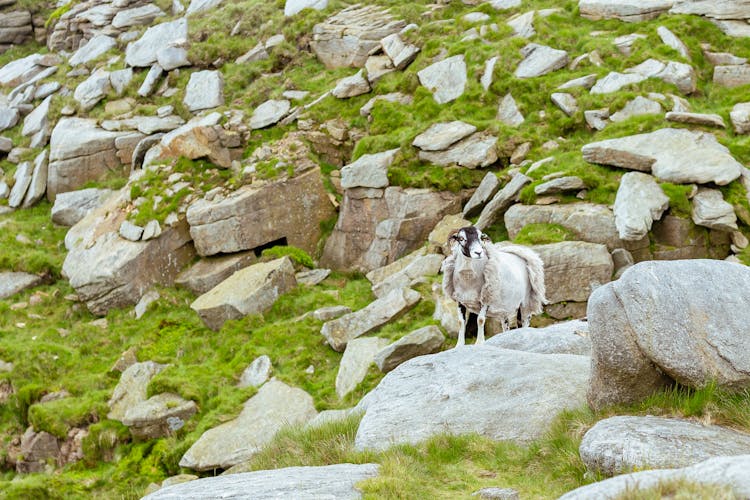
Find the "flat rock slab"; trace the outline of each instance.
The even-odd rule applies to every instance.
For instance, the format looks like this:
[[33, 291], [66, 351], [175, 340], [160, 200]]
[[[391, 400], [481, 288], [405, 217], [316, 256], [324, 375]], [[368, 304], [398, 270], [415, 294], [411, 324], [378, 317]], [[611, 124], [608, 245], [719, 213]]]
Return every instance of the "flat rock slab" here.
[[506, 212], [517, 199], [522, 188], [531, 181], [531, 178], [521, 173], [517, 173], [510, 178], [512, 179], [502, 187], [483, 208], [475, 225], [482, 231], [493, 224], [499, 219], [504, 216]]
[[266, 444], [271, 441], [276, 433], [285, 425], [303, 424], [310, 420], [317, 414], [311, 396], [301, 389], [291, 387], [273, 378], [261, 387], [257, 394], [248, 400], [237, 418], [204, 432], [201, 436], [183, 456], [179, 462], [179, 466], [201, 471], [219, 468], [225, 469], [248, 460]]
[[555, 178], [537, 185], [534, 189], [535, 194], [539, 196], [562, 193], [568, 191], [578, 191], [586, 188], [586, 185], [583, 180], [576, 176], [565, 176], [563, 177]]
[[259, 129], [267, 127], [276, 123], [285, 117], [289, 113], [291, 106], [291, 102], [287, 100], [268, 100], [255, 109], [250, 120], [250, 127], [253, 129]]
[[625, 494], [636, 495], [638, 491], [653, 488], [662, 483], [673, 481], [684, 481], [709, 485], [728, 486], [738, 498], [744, 498], [750, 496], [750, 476], [747, 472], [750, 468], [750, 455], [713, 458], [692, 466], [680, 469], [654, 470], [622, 475], [599, 482], [584, 486], [561, 496], [559, 500], [597, 500], [618, 498]]
[[361, 337], [349, 341], [341, 359], [335, 382], [336, 393], [339, 398], [343, 398], [349, 393], [356, 388], [359, 383], [363, 381], [367, 374], [370, 366], [373, 362], [376, 354], [388, 344], [388, 339], [373, 337]]
[[643, 239], [651, 228], [653, 221], [659, 220], [669, 205], [669, 199], [664, 193], [653, 177], [641, 172], [628, 172], [622, 176], [615, 200], [613, 211], [619, 236], [622, 240], [637, 241]]
[[730, 88], [732, 88], [745, 85], [750, 84], [750, 64], [742, 64], [740, 65], [722, 65], [714, 67], [713, 79], [713, 83], [719, 85]]
[[615, 72], [611, 72], [604, 77], [596, 81], [596, 82], [590, 90], [591, 94], [605, 94], [615, 92], [627, 86], [645, 81], [646, 77], [639, 74], [630, 74]]
[[396, 20], [388, 11], [376, 6], [365, 6], [355, 5], [342, 10], [322, 23], [316, 24], [313, 28], [313, 39], [310, 46], [320, 61], [329, 69], [344, 67], [363, 67], [367, 59], [374, 49], [380, 48], [380, 41], [387, 36], [398, 32], [406, 26], [406, 22], [402, 20]]
[[355, 487], [358, 482], [378, 476], [379, 464], [338, 464], [318, 467], [294, 467], [263, 471], [248, 472], [204, 478], [189, 482], [163, 488], [145, 497], [144, 500], [183, 500], [187, 498], [205, 498], [209, 497], [232, 498], [241, 498], [249, 495], [255, 498], [293, 498], [301, 500], [319, 500], [325, 498], [348, 500], [355, 500], [361, 498], [360, 491]]
[[661, 105], [655, 101], [638, 95], [636, 98], [628, 102], [621, 110], [614, 113], [609, 117], [611, 121], [616, 122], [624, 121], [632, 117], [649, 114], [659, 114], [663, 112]]
[[379, 298], [383, 297], [394, 290], [412, 286], [422, 280], [427, 276], [436, 276], [439, 272], [444, 256], [437, 254], [431, 253], [416, 258], [402, 269], [392, 274], [381, 281], [374, 284], [372, 288], [374, 295]]
[[119, 383], [114, 389], [113, 394], [108, 403], [110, 410], [106, 418], [114, 420], [122, 421], [128, 410], [147, 400], [147, 389], [151, 379], [168, 366], [151, 361], [147, 361], [133, 364], [122, 372]]
[[750, 18], [750, 7], [746, 1], [716, 0], [675, 0], [673, 6], [670, 11], [671, 14], [694, 14], [719, 19], [729, 19], [733, 20]]
[[745, 103], [739, 103], [735, 105], [730, 113], [730, 118], [736, 134], [746, 134], [750, 133], [750, 101]]
[[435, 101], [442, 104], [452, 101], [463, 95], [467, 80], [467, 70], [463, 53], [443, 60], [435, 63], [423, 69], [417, 73], [420, 83], [433, 93]]
[[488, 344], [499, 348], [546, 354], [571, 354], [589, 356], [591, 349], [591, 343], [588, 337], [588, 322], [580, 320], [574, 320], [566, 322], [555, 324], [542, 328], [527, 327], [514, 329], [494, 336], [487, 341]]
[[43, 280], [37, 275], [21, 272], [0, 272], [0, 299], [6, 299], [24, 290], [41, 284]]
[[750, 340], [747, 325], [750, 320], [750, 298], [737, 290], [747, 290], [750, 285], [750, 269], [742, 265], [721, 261], [699, 260], [641, 262], [627, 269], [620, 279], [596, 289], [589, 300], [588, 313], [592, 346], [592, 376], [588, 399], [592, 408], [600, 408], [607, 405], [639, 401], [671, 381], [667, 377], [689, 387], [703, 387], [711, 381], [732, 388], [750, 387], [750, 352], [746, 348]]
[[182, 286], [199, 295], [203, 294], [207, 292], [229, 277], [235, 272], [247, 267], [257, 262], [258, 258], [253, 251], [246, 251], [233, 254], [225, 255], [214, 257], [207, 257], [202, 259], [188, 269], [180, 273], [175, 280], [175, 284]]
[[716, 189], [700, 188], [692, 200], [692, 205], [691, 218], [695, 224], [722, 231], [727, 231], [729, 232], [738, 230], [737, 219], [733, 206], [724, 200], [722, 192]]
[[273, 261], [255, 264], [236, 272], [208, 292], [202, 295], [192, 303], [190, 307], [197, 312], [206, 325], [213, 330], [219, 330], [226, 320], [238, 319], [250, 314], [259, 314], [270, 308], [280, 296], [296, 287], [294, 267], [288, 256]]
[[566, 51], [531, 43], [522, 49], [522, 55], [525, 56], [513, 74], [517, 78], [531, 78], [541, 76], [562, 68], [566, 66], [569, 60], [568, 55]]
[[727, 128], [722, 117], [716, 114], [707, 114], [684, 112], [668, 112], [665, 116], [666, 120], [679, 123], [707, 126], [721, 128]]
[[464, 206], [462, 213], [463, 217], [471, 217], [478, 214], [486, 204], [497, 192], [500, 188], [500, 181], [497, 175], [493, 172], [488, 172], [482, 180], [470, 199]]
[[432, 125], [413, 140], [412, 145], [424, 151], [440, 151], [446, 149], [460, 140], [472, 134], [477, 130], [476, 126], [457, 120], [457, 121], [438, 123]]
[[580, 446], [580, 455], [588, 470], [608, 476], [645, 469], [668, 469], [685, 467], [699, 463], [714, 457], [750, 454], [750, 434], [740, 432], [716, 425], [705, 425], [691, 421], [650, 416], [617, 416], [600, 421], [585, 433]]
[[396, 148], [391, 150], [373, 154], [364, 154], [355, 161], [345, 166], [341, 170], [341, 185], [343, 189], [348, 189], [356, 187], [375, 188], [383, 188], [389, 186], [388, 175], [388, 170], [400, 149]]
[[186, 421], [196, 413], [198, 409], [196, 402], [185, 400], [176, 394], [168, 393], [162, 393], [140, 402], [127, 409], [121, 423], [127, 426], [135, 437], [142, 439], [154, 439], [168, 436], [183, 427]]
[[374, 360], [378, 367], [383, 373], [387, 373], [391, 371], [401, 364], [413, 358], [420, 356], [434, 353], [440, 350], [444, 342], [445, 338], [438, 326], [431, 325], [419, 329], [409, 333], [397, 341], [381, 349], [375, 356]]
[[584, 401], [590, 363], [588, 357], [561, 354], [549, 355], [507, 350], [485, 345], [481, 347], [468, 346], [412, 359], [388, 373], [378, 386], [361, 401], [356, 409], [365, 411], [355, 439], [355, 449], [383, 450], [395, 444], [419, 442], [440, 433], [461, 434], [477, 433], [494, 440], [507, 440], [521, 444], [527, 444], [543, 435], [559, 412], [580, 407]]
[[338, 81], [331, 93], [334, 97], [341, 99], [345, 99], [365, 94], [371, 91], [371, 87], [369, 81], [364, 75], [364, 71], [360, 70], [355, 74], [349, 77], [346, 77]]
[[337, 351], [342, 352], [349, 341], [374, 330], [404, 313], [418, 303], [421, 298], [420, 294], [413, 290], [407, 288], [394, 290], [382, 298], [376, 300], [364, 308], [331, 321], [324, 324], [320, 333], [325, 337], [331, 347]]
[[495, 163], [498, 159], [497, 146], [497, 137], [483, 133], [476, 133], [458, 142], [445, 151], [420, 151], [418, 155], [420, 160], [437, 165], [446, 166], [454, 164], [471, 169], [486, 167]]
[[719, 143], [712, 134], [681, 129], [666, 128], [653, 132], [597, 142], [585, 145], [582, 149], [584, 159], [590, 162], [652, 173], [663, 181], [686, 184], [693, 183], [703, 184], [711, 182], [721, 185], [726, 185], [739, 177], [743, 166], [732, 156], [727, 148]]
[[669, 11], [675, 0], [579, 0], [579, 10], [581, 16], [592, 20], [611, 19], [613, 18], [628, 22], [637, 22], [649, 20]]
[[180, 18], [176, 20], [156, 25], [149, 28], [146, 31], [137, 41], [129, 43], [125, 52], [125, 61], [129, 66], [138, 67], [148, 67], [157, 62], [157, 55], [160, 50], [182, 40], [188, 40], [188, 23], [186, 18]]
[[185, 90], [185, 95], [183, 101], [189, 111], [194, 112], [206, 109], [211, 109], [220, 106], [224, 104], [224, 81], [221, 72], [210, 70], [205, 70], [192, 73]]
[[291, 178], [243, 186], [224, 198], [200, 199], [188, 206], [187, 217], [195, 247], [199, 255], [206, 256], [252, 249], [285, 238], [288, 244], [299, 247], [310, 253], [314, 252], [321, 234], [319, 223], [332, 217], [335, 213], [323, 184], [319, 168], [314, 168]]

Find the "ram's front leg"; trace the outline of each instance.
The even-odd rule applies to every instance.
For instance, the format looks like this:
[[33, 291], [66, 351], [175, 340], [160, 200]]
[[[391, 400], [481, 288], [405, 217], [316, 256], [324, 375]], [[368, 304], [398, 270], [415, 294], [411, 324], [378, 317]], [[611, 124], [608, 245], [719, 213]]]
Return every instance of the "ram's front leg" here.
[[465, 333], [468, 313], [467, 309], [462, 305], [458, 303], [458, 316], [460, 325], [456, 347], [465, 345]]
[[477, 336], [476, 345], [484, 344], [485, 340], [485, 325], [488, 306], [486, 305], [481, 308], [479, 313], [477, 317]]

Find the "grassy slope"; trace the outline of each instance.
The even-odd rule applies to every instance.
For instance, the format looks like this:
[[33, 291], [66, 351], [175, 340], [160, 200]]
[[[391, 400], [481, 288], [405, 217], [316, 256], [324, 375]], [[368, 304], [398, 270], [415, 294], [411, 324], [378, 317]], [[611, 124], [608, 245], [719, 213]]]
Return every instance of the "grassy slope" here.
[[[203, 431], [236, 415], [253, 390], [234, 387], [243, 368], [259, 354], [270, 355], [276, 376], [311, 393], [319, 409], [350, 407], [381, 378], [374, 368], [363, 384], [342, 402], [334, 395], [334, 381], [340, 355], [323, 345], [318, 321], [300, 316], [314, 308], [341, 303], [358, 310], [372, 299], [367, 281], [357, 276], [335, 275], [316, 288], [301, 288], [281, 299], [267, 315], [230, 322], [218, 333], [206, 329], [188, 306], [194, 297], [182, 290], [160, 289], [162, 297], [140, 321], [123, 311], [110, 311], [104, 328], [79, 304], [63, 298], [74, 292], [60, 277], [64, 230], [49, 223], [49, 205], [45, 204], [0, 218], [0, 269], [29, 271], [45, 275], [49, 283], [0, 303], [0, 359], [15, 362], [15, 371], [0, 378], [11, 380], [17, 392], [8, 404], [0, 405], [0, 441], [3, 447], [29, 424], [63, 437], [71, 426], [92, 424], [85, 445], [86, 459], [53, 475], [14, 476], [11, 472], [0, 473], [0, 490], [10, 497], [75, 497], [138, 498], [148, 483], [179, 472], [178, 459]], [[694, 111], [719, 113], [727, 121], [732, 104], [745, 100], [747, 89], [718, 89], [711, 84], [711, 68], [700, 53], [699, 42], [710, 42], [714, 49], [750, 58], [749, 45], [723, 36], [711, 23], [696, 17], [673, 16], [635, 25], [612, 21], [592, 22], [579, 18], [575, 2], [534, 1], [506, 13], [456, 2], [425, 17], [427, 1], [404, 2], [380, 0], [397, 16], [421, 26], [407, 37], [422, 47], [421, 55], [406, 71], [385, 76], [376, 86], [375, 95], [398, 91], [415, 95], [411, 106], [377, 103], [369, 123], [357, 111], [373, 94], [342, 101], [329, 97], [308, 113], [317, 122], [339, 117], [368, 134], [355, 147], [354, 156], [402, 146], [402, 153], [390, 174], [392, 184], [453, 189], [476, 185], [484, 173], [421, 164], [409, 145], [414, 137], [434, 122], [461, 119], [498, 134], [498, 145], [506, 159], [517, 144], [532, 141], [531, 159], [554, 155], [557, 159], [534, 173], [535, 183], [521, 195], [525, 202], [533, 202], [533, 186], [546, 174], [559, 171], [581, 176], [588, 185], [588, 200], [611, 204], [621, 171], [586, 164], [580, 159], [580, 147], [587, 142], [672, 126], [659, 117], [635, 118], [593, 134], [585, 128], [582, 112], [568, 118], [549, 101], [549, 93], [569, 79], [596, 72], [599, 76], [637, 64], [650, 57], [680, 61], [678, 54], [662, 45], [654, 30], [665, 24], [689, 45], [700, 80], [698, 93], [688, 98]], [[694, 393], [665, 393], [635, 408], [623, 408], [596, 415], [584, 410], [561, 416], [549, 436], [527, 449], [474, 437], [439, 436], [421, 445], [400, 447], [381, 454], [355, 453], [352, 448], [356, 419], [314, 431], [288, 430], [248, 466], [252, 469], [290, 465], [377, 461], [383, 465], [380, 478], [365, 483], [366, 496], [374, 498], [425, 497], [458, 498], [487, 485], [519, 488], [523, 496], [552, 497], [588, 481], [576, 450], [583, 432], [599, 418], [616, 413], [684, 415], [721, 422], [750, 431], [750, 396], [728, 396], [711, 389]], [[282, 18], [283, 1], [239, 0], [191, 22], [191, 61], [203, 69], [222, 58], [228, 106], [250, 113], [258, 104], [291, 88], [311, 91], [308, 103], [354, 69], [327, 70], [306, 50], [312, 26], [346, 3], [332, 0], [327, 12], [309, 12], [291, 19]], [[118, 378], [108, 371], [123, 351], [134, 346], [139, 358], [172, 364], [150, 384], [150, 394], [170, 390], [197, 401], [201, 412], [172, 437], [146, 442], [131, 442], [124, 427], [106, 419], [106, 402]], [[564, 10], [534, 22], [538, 35], [532, 40], [579, 54], [597, 49], [606, 66], [561, 71], [522, 82], [511, 77], [526, 41], [510, 37], [505, 19], [530, 8], [560, 7]], [[441, 52], [466, 55], [470, 77], [465, 96], [440, 107], [419, 83], [415, 74]], [[572, 89], [582, 110], [609, 107], [614, 112], [635, 96], [649, 92], [673, 93], [673, 86], [651, 79], [635, 87], [602, 97]], [[391, 339], [431, 322], [432, 303], [425, 299], [416, 309], [377, 334]], [[469, 25], [460, 16], [477, 9], [489, 14], [500, 30], [485, 37], [488, 43], [460, 41]], [[268, 60], [239, 66], [231, 61], [278, 31], [288, 40], [274, 50]], [[494, 120], [498, 101], [511, 91], [528, 120], [515, 130]], [[750, 140], [728, 131], [712, 131], [744, 163], [750, 161]], [[562, 228], [531, 227], [520, 236], [530, 242], [562, 240], [569, 236]], [[151, 113], [160, 105], [171, 104], [187, 119], [181, 92], [171, 99], [138, 100], [138, 112]], [[635, 43], [633, 54], [625, 58], [612, 46], [613, 38], [635, 31], [649, 37]], [[501, 55], [489, 93], [477, 83], [486, 58]], [[292, 126], [253, 133], [246, 153], [296, 127]], [[192, 174], [202, 191], [227, 179], [197, 168]], [[686, 212], [685, 190], [677, 185], [665, 187], [677, 211]], [[36, 404], [42, 394], [64, 389], [73, 397], [51, 404]], [[32, 44], [1, 55], [0, 64], [41, 49]], [[742, 188], [736, 183], [724, 189], [734, 203], [746, 205]], [[157, 196], [160, 178], [148, 178], [140, 194]], [[561, 137], [560, 148], [551, 154], [540, 147], [548, 139]], [[183, 89], [191, 70], [172, 76], [172, 84]], [[18, 144], [27, 144], [18, 127], [6, 132]], [[139, 72], [128, 96], [132, 98], [146, 72]], [[57, 113], [71, 98], [54, 100], [53, 113]], [[3, 160], [0, 167], [11, 174], [16, 166]], [[107, 117], [102, 103], [90, 115]], [[18, 309], [14, 304], [34, 301], [39, 303]], [[238, 36], [227, 35], [239, 21]], [[122, 179], [110, 179], [109, 185], [122, 186]], [[502, 236], [502, 226], [490, 230]]]

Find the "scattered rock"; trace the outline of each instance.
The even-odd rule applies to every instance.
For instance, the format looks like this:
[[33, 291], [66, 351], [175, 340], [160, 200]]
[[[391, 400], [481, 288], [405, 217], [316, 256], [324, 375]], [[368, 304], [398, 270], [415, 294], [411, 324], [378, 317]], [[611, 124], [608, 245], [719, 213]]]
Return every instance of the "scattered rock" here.
[[299, 285], [314, 286], [322, 282], [330, 275], [331, 271], [330, 269], [314, 269], [310, 270], [307, 270], [296, 273], [296, 278]]
[[750, 84], [750, 64], [744, 64], [740, 65], [730, 65], [714, 66], [713, 83], [719, 85], [730, 88], [732, 88]]
[[271, 359], [266, 355], [262, 355], [255, 359], [243, 372], [238, 383], [238, 387], [242, 388], [249, 387], [259, 387], [265, 383], [270, 378], [272, 371], [272, 366]]
[[730, 113], [730, 117], [736, 134], [750, 134], [750, 102], [745, 103], [739, 103], [735, 105]]
[[43, 280], [37, 275], [21, 272], [8, 272], [4, 271], [0, 273], [0, 299], [5, 299], [11, 297], [24, 290], [41, 284]]
[[114, 389], [113, 394], [108, 403], [110, 410], [106, 418], [114, 420], [122, 421], [129, 409], [133, 408], [140, 403], [147, 400], [147, 388], [152, 378], [165, 369], [167, 365], [158, 364], [152, 361], [147, 361], [133, 364], [123, 371], [118, 384]]
[[657, 102], [641, 96], [637, 96], [636, 98], [630, 101], [620, 110], [609, 116], [609, 119], [614, 122], [621, 122], [636, 116], [651, 114], [659, 114], [663, 112], [661, 105]]
[[[582, 149], [583, 156], [586, 161], [653, 173], [658, 178], [664, 181], [684, 184], [695, 183], [702, 184], [713, 182], [719, 185], [725, 185], [739, 177], [742, 166], [732, 157], [727, 148], [717, 142], [715, 137], [711, 134], [681, 129], [665, 128], [654, 132], [598, 142], [585, 145]], [[684, 157], [692, 158], [689, 163], [685, 164]]]
[[138, 7], [122, 10], [116, 13], [113, 18], [111, 24], [115, 28], [121, 29], [136, 26], [150, 25], [156, 18], [165, 14], [158, 6], [151, 4], [147, 4]]
[[[479, 348], [467, 346], [436, 354], [418, 357], [404, 363], [386, 375], [379, 385], [356, 406], [365, 412], [355, 439], [355, 448], [381, 450], [398, 443], [415, 443], [440, 433], [463, 434], [476, 433], [494, 440], [508, 440], [523, 445], [543, 435], [559, 411], [581, 407], [588, 378], [589, 357], [557, 354], [549, 355], [506, 350], [490, 346]], [[469, 410], [482, 407], [481, 413]]]
[[382, 349], [375, 355], [374, 360], [381, 372], [386, 373], [390, 372], [398, 366], [410, 359], [420, 356], [434, 353], [440, 350], [444, 342], [444, 335], [437, 326], [427, 326], [411, 332], [395, 342]]
[[564, 242], [533, 246], [534, 250], [538, 253], [545, 265], [545, 275], [546, 297], [550, 304], [569, 301], [580, 302], [586, 302], [593, 290], [610, 281], [614, 267], [611, 256], [605, 245], [578, 241], [562, 241]]
[[427, 276], [436, 276], [440, 270], [443, 258], [443, 255], [432, 254], [428, 254], [414, 258], [402, 269], [374, 283], [372, 289], [375, 296], [381, 298], [385, 296], [394, 290], [412, 286], [420, 282]]
[[[201, 471], [219, 468], [225, 469], [248, 460], [270, 441], [283, 425], [304, 424], [316, 415], [312, 397], [301, 389], [291, 387], [277, 380], [273, 379], [264, 384], [255, 396], [248, 400], [237, 418], [206, 431], [201, 436], [183, 456], [179, 462], [179, 466]], [[198, 481], [172, 487], [172, 491], [181, 486], [196, 485]], [[215, 495], [217, 490], [212, 489], [210, 494]], [[275, 486], [280, 485], [276, 479]]]
[[674, 481], [684, 481], [709, 485], [727, 486], [733, 490], [734, 495], [741, 497], [750, 491], [750, 478], [746, 472], [750, 466], [750, 455], [713, 458], [695, 465], [680, 469], [654, 470], [625, 474], [581, 487], [562, 496], [559, 500], [594, 500], [604, 498], [616, 498], [624, 494], [638, 494], [640, 490], [644, 490], [654, 488], [661, 484]]
[[185, 96], [183, 100], [189, 111], [194, 112], [201, 110], [214, 108], [224, 104], [224, 96], [223, 94], [224, 82], [222, 74], [218, 71], [205, 70], [195, 72], [190, 75], [190, 79], [185, 90]]
[[475, 225], [478, 229], [483, 230], [495, 223], [495, 221], [502, 217], [508, 209], [516, 200], [521, 190], [527, 183], [531, 182], [531, 178], [519, 173], [512, 176], [510, 181], [498, 191], [492, 199], [483, 209]]
[[566, 93], [553, 93], [550, 97], [553, 103], [557, 106], [568, 116], [573, 116], [578, 110], [578, 106], [575, 97], [570, 94]]
[[749, 385], [748, 369], [750, 362], [741, 340], [747, 333], [746, 311], [750, 311], [745, 294], [717, 293], [717, 290], [743, 290], [750, 285], [750, 271], [744, 266], [723, 261], [705, 260], [684, 261], [651, 261], [638, 263], [625, 271], [620, 279], [597, 289], [589, 300], [588, 313], [593, 358], [591, 384], [588, 395], [589, 404], [596, 409], [607, 405], [637, 402], [669, 382], [669, 377], [688, 387], [702, 387], [714, 380], [721, 387], [741, 388]]
[[688, 60], [692, 59], [691, 58], [687, 46], [671, 31], [667, 28], [663, 26], [659, 26], [657, 29], [657, 33], [663, 42], [667, 45], [675, 50], [683, 57]]
[[8, 198], [8, 206], [12, 208], [20, 207], [23, 202], [32, 179], [33, 171], [33, 165], [29, 162], [21, 162], [18, 166], [14, 174], [14, 183]]
[[110, 89], [110, 73], [100, 69], [91, 74], [89, 78], [85, 80], [77, 86], [73, 94], [74, 98], [79, 104], [82, 110], [87, 111], [91, 109], [101, 100], [106, 96]]
[[645, 469], [669, 469], [685, 467], [696, 464], [713, 457], [750, 454], [750, 435], [716, 425], [707, 425], [685, 420], [647, 416], [616, 416], [599, 421], [585, 433], [580, 446], [580, 456], [589, 471], [609, 476]]
[[511, 94], [506, 94], [501, 101], [498, 108], [497, 119], [512, 127], [516, 127], [520, 125], [524, 122], [524, 118]]
[[219, 330], [226, 320], [241, 318], [249, 314], [259, 314], [270, 308], [281, 295], [289, 291], [296, 286], [293, 266], [288, 256], [270, 262], [255, 264], [238, 271], [215, 287], [195, 300], [190, 307], [197, 312], [206, 325], [213, 330]]
[[616, 92], [625, 87], [634, 84], [642, 82], [647, 78], [639, 74], [625, 74], [617, 72], [611, 72], [603, 78], [596, 81], [590, 91], [593, 94], [606, 94]]
[[464, 218], [476, 216], [486, 204], [497, 192], [500, 188], [500, 181], [496, 174], [492, 172], [488, 172], [485, 176], [469, 200], [464, 207], [462, 214]]
[[587, 187], [583, 180], [575, 176], [564, 176], [547, 181], [536, 186], [534, 189], [535, 194], [539, 196], [561, 193], [568, 191], [578, 191]]
[[651, 229], [653, 221], [660, 219], [663, 213], [669, 207], [669, 199], [663, 192], [652, 176], [639, 172], [628, 172], [622, 176], [617, 193], [613, 210], [619, 236], [622, 240], [631, 241], [638, 241], [644, 238]]
[[121, 223], [119, 230], [119, 235], [123, 238], [129, 241], [136, 242], [140, 240], [143, 233], [143, 227], [136, 225], [129, 221], [126, 220]]
[[476, 127], [461, 121], [452, 121], [454, 122], [437, 123], [433, 124], [426, 130], [417, 136], [411, 144], [423, 151], [441, 151], [446, 149], [460, 140], [465, 138], [472, 134], [476, 131]]
[[70, 227], [74, 225], [83, 218], [95, 208], [101, 205], [108, 197], [112, 195], [112, 190], [106, 189], [90, 188], [86, 189], [61, 193], [55, 198], [55, 202], [51, 210], [52, 221], [56, 224]]
[[376, 300], [364, 308], [331, 321], [325, 323], [320, 332], [326, 339], [331, 347], [341, 353], [345, 348], [348, 342], [374, 330], [404, 313], [418, 303], [421, 298], [420, 294], [413, 290], [406, 288], [398, 290], [394, 290], [382, 298]]
[[393, 162], [400, 149], [396, 148], [391, 150], [373, 154], [365, 154], [353, 162], [345, 166], [341, 170], [341, 184], [342, 188], [347, 189], [358, 187], [371, 188], [383, 188], [389, 185], [387, 174], [390, 166]]
[[723, 128], [727, 128], [722, 117], [716, 114], [707, 114], [683, 112], [668, 112], [665, 117], [667, 121], [690, 124]]
[[380, 41], [384, 52], [391, 60], [396, 70], [404, 70], [416, 57], [420, 50], [417, 46], [405, 43], [396, 32], [385, 37]]
[[304, 9], [309, 8], [317, 10], [324, 10], [327, 6], [328, 0], [286, 0], [284, 8], [284, 15], [288, 17], [296, 14]]
[[342, 79], [338, 81], [335, 87], [331, 92], [333, 96], [342, 99], [354, 97], [370, 92], [371, 88], [368, 80], [365, 78], [363, 70], [360, 70], [354, 75]]
[[213, 257], [205, 257], [200, 260], [190, 268], [180, 273], [175, 280], [175, 284], [186, 287], [197, 295], [201, 295], [207, 292], [229, 277], [235, 272], [257, 262], [258, 259], [252, 251], [243, 252]]
[[533, 24], [533, 22], [535, 11], [530, 11], [513, 17], [505, 23], [514, 31], [514, 36], [525, 38], [532, 38], [536, 33]]
[[544, 75], [564, 67], [568, 64], [569, 60], [567, 52], [563, 50], [554, 49], [549, 47], [532, 43], [524, 47], [521, 52], [524, 58], [514, 72], [514, 76], [518, 78], [531, 78]]
[[138, 67], [148, 67], [157, 62], [157, 54], [161, 49], [188, 39], [188, 24], [186, 18], [180, 18], [176, 20], [156, 25], [148, 28], [141, 38], [134, 42], [129, 43], [125, 52], [125, 61], [129, 66]]
[[419, 159], [436, 165], [445, 166], [454, 164], [471, 169], [485, 167], [493, 164], [498, 160], [497, 145], [497, 137], [480, 132], [472, 135], [458, 142], [445, 151], [420, 151], [418, 155]]
[[291, 106], [290, 100], [268, 100], [256, 108], [250, 120], [250, 127], [253, 129], [260, 129], [275, 124], [282, 119], [289, 113]]
[[724, 200], [722, 192], [716, 189], [703, 188], [699, 188], [697, 193], [692, 200], [692, 219], [695, 224], [722, 231], [727, 231], [729, 232], [738, 230], [736, 216], [732, 205]]
[[467, 73], [464, 55], [460, 54], [435, 63], [423, 69], [417, 73], [421, 84], [433, 93], [435, 101], [442, 104], [452, 101], [463, 95], [467, 79]]
[[314, 318], [320, 321], [327, 321], [335, 319], [350, 313], [352, 312], [350, 308], [346, 306], [332, 306], [328, 307], [324, 307], [316, 310], [312, 313]]
[[162, 393], [154, 396], [127, 409], [121, 422], [129, 428], [134, 437], [141, 439], [155, 439], [171, 435], [184, 426], [185, 422], [197, 412], [197, 406], [195, 402], [185, 400], [176, 394], [168, 393]]
[[110, 50], [116, 47], [117, 41], [113, 38], [103, 34], [99, 34], [90, 39], [87, 43], [78, 48], [78, 49], [70, 58], [68, 62], [73, 67], [96, 59]]
[[375, 337], [363, 337], [349, 340], [344, 351], [337, 374], [335, 382], [336, 395], [342, 399], [353, 390], [366, 376], [370, 366], [373, 362], [376, 354], [388, 344], [388, 340]]
[[160, 299], [160, 294], [155, 290], [150, 290], [144, 294], [136, 305], [134, 309], [136, 319], [140, 319], [146, 312], [149, 306], [154, 302]]
[[579, 10], [581, 16], [592, 20], [611, 19], [613, 18], [628, 22], [639, 22], [653, 19], [666, 12], [673, 6], [674, 0], [649, 0], [634, 2], [627, 0], [579, 0]]

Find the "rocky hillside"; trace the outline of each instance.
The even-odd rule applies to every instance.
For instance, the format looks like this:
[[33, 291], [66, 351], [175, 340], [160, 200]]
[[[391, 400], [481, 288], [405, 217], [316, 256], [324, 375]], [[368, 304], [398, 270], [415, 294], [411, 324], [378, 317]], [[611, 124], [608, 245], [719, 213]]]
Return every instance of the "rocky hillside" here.
[[[297, 492], [346, 498], [461, 498], [482, 489], [484, 498], [544, 497], [601, 498], [631, 484], [694, 495], [750, 495], [746, 474], [750, 442], [748, 298], [739, 292], [750, 287], [750, 7], [745, 1], [503, 0], [423, 1], [261, 0], [0, 0], [0, 490], [10, 498], [140, 498], [170, 498], [253, 491], [258, 498]], [[455, 304], [441, 295], [439, 272], [450, 230], [474, 223], [495, 240], [531, 245], [544, 261], [548, 304], [531, 328], [493, 337], [485, 347], [450, 349], [459, 327]], [[648, 468], [665, 470], [585, 485], [615, 474]]]

